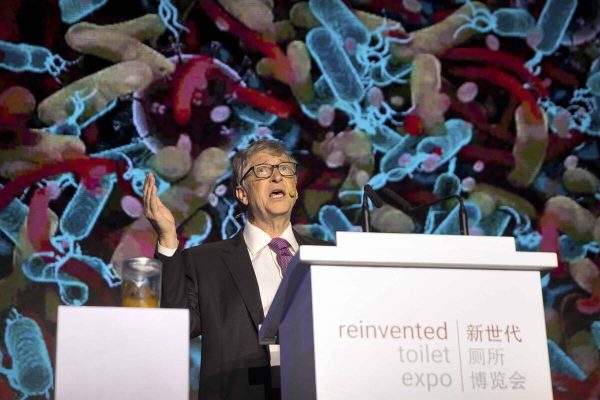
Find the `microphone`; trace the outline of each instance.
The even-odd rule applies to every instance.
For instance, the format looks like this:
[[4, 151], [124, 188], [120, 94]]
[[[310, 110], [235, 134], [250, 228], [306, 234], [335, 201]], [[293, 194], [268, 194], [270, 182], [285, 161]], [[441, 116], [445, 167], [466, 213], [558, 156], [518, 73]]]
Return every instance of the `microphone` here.
[[289, 197], [293, 198], [297, 197], [298, 194], [294, 186], [288, 183], [287, 179], [283, 181], [285, 181], [285, 184], [288, 189], [288, 193]]
[[368, 199], [370, 199], [377, 208], [381, 207], [384, 203], [381, 198], [374, 190], [371, 186], [367, 184], [363, 187], [362, 208], [361, 223], [363, 232], [371, 232], [370, 215], [368, 204]]
[[459, 227], [461, 235], [469, 235], [468, 224], [468, 219], [463, 199], [461, 196], [455, 194], [438, 199], [432, 202], [423, 204], [413, 207], [402, 197], [387, 187], [383, 187], [383, 192], [400, 207], [401, 210], [407, 213], [412, 213], [423, 208], [428, 208], [432, 206], [446, 201], [452, 199], [458, 200], [459, 204]]

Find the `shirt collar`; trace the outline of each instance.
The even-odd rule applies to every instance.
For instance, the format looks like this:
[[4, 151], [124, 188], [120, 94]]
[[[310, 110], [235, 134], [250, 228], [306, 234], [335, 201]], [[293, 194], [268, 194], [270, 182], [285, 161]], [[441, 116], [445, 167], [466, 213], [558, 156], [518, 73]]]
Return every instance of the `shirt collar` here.
[[[255, 255], [266, 246], [269, 244], [272, 238], [268, 234], [258, 227], [247, 221], [243, 232], [243, 236], [251, 256]], [[298, 251], [299, 246], [293, 232], [291, 222], [284, 231], [279, 237], [280, 237], [286, 240], [290, 243], [291, 250], [294, 255]]]

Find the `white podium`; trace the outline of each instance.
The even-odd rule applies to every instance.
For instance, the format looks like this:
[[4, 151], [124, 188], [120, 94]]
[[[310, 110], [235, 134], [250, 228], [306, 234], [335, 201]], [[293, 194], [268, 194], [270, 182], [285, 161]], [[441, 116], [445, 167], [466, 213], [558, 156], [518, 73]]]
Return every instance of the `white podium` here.
[[142, 399], [165, 400], [189, 400], [189, 313], [187, 309], [172, 309], [71, 306], [59, 306], [57, 333], [55, 399], [60, 400], [119, 400]]
[[552, 392], [539, 270], [549, 270], [557, 265], [556, 253], [516, 252], [513, 237], [456, 236], [338, 232], [336, 246], [302, 246], [290, 266], [258, 334], [263, 344], [280, 342], [282, 396], [284, 400], [445, 399], [552, 399]]

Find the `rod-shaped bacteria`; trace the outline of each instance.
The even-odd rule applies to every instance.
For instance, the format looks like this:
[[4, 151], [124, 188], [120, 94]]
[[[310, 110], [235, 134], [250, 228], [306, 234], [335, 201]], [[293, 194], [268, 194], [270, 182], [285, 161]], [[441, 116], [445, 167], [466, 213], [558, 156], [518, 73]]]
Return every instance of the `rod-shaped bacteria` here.
[[[524, 198], [516, 194], [492, 185], [478, 181], [469, 199], [470, 200], [474, 195], [476, 198], [480, 196], [492, 199], [494, 207], [509, 207], [516, 210], [519, 214], [523, 214], [530, 218], [537, 218], [537, 212], [532, 204]], [[480, 201], [472, 200], [473, 202], [478, 204], [483, 209], [485, 208]]]
[[19, 200], [20, 199], [15, 198], [4, 208], [0, 212], [0, 229], [13, 243], [17, 243], [18, 241], [19, 232], [28, 214], [28, 207]]
[[525, 37], [535, 29], [535, 21], [526, 9], [506, 8], [500, 8], [492, 12], [485, 7], [477, 8], [476, 9], [470, 1], [466, 3], [470, 10], [472, 15], [463, 14], [463, 17], [467, 22], [458, 28], [453, 35], [456, 38], [463, 30], [470, 29], [482, 33], [486, 33], [492, 31], [502, 36], [517, 37]]
[[48, 353], [41, 330], [34, 320], [23, 316], [14, 309], [6, 321], [5, 342], [8, 353], [12, 359], [12, 369], [7, 372], [9, 383], [16, 389], [23, 393], [24, 398], [39, 395], [47, 395], [53, 384], [53, 372]]
[[61, 12], [61, 18], [63, 22], [70, 24], [78, 21], [92, 13], [106, 4], [109, 0], [89, 0], [85, 1], [77, 0], [59, 0], [59, 5]]
[[319, 212], [319, 222], [328, 236], [329, 240], [336, 240], [336, 232], [343, 231], [352, 231], [352, 225], [341, 209], [332, 205], [324, 205]]
[[403, 212], [386, 204], [379, 208], [375, 208], [371, 213], [371, 223], [375, 229], [380, 232], [413, 233], [415, 229], [415, 224], [409, 216]]
[[555, 52], [559, 46], [577, 7], [578, 0], [548, 0], [545, 4], [541, 14], [537, 22], [536, 27], [542, 35], [539, 43], [533, 48], [538, 52], [544, 55], [549, 55]]
[[572, 193], [581, 194], [595, 194], [600, 188], [600, 180], [591, 172], [583, 168], [577, 167], [573, 168], [567, 168], [564, 173], [562, 178], [564, 187]]
[[556, 196], [551, 198], [546, 202], [542, 219], [542, 225], [546, 222], [553, 223], [558, 231], [565, 233], [576, 241], [585, 243], [594, 240], [593, 234], [596, 218], [592, 212], [582, 206], [574, 200], [565, 196]]
[[108, 29], [87, 29], [78, 25], [72, 26], [64, 37], [70, 47], [85, 54], [90, 54], [107, 60], [112, 62], [133, 61], [139, 61], [145, 63], [152, 69], [155, 80], [162, 78], [166, 75], [175, 72], [175, 67], [174, 63], [160, 53], [135, 38], [120, 32]]
[[108, 30], [120, 33], [127, 36], [135, 38], [140, 41], [145, 42], [158, 37], [164, 33], [166, 28], [161, 19], [157, 14], [146, 14], [146, 15], [136, 18], [114, 24], [99, 25], [86, 22], [81, 22], [71, 27], [68, 32], [73, 32], [93, 29], [102, 31], [103, 30]]
[[494, 11], [493, 15], [495, 18], [495, 23], [494, 32], [501, 36], [514, 37], [525, 37], [535, 29], [535, 20], [526, 9], [514, 8], [500, 8]]
[[[460, 232], [459, 227], [459, 206], [457, 205], [448, 213], [443, 221], [433, 230], [432, 234], [457, 234]], [[466, 201], [465, 206], [469, 226], [474, 226], [478, 224], [482, 216], [480, 208], [476, 205]]]
[[309, 0], [309, 6], [314, 16], [321, 22], [322, 26], [335, 33], [343, 43], [352, 42], [352, 46], [361, 45], [368, 45], [370, 40], [370, 35], [365, 27], [351, 10], [340, 0]]
[[490, 215], [482, 218], [479, 223], [477, 227], [473, 228], [479, 228], [485, 236], [503, 236], [503, 235], [511, 220], [511, 216], [509, 214], [499, 211], [495, 211]]
[[509, 181], [513, 186], [520, 187], [526, 187], [531, 184], [539, 172], [545, 159], [549, 140], [548, 135], [548, 122], [544, 113], [542, 118], [536, 118], [522, 105], [515, 110], [516, 138], [513, 153], [515, 161], [515, 166], [508, 176]]
[[532, 46], [536, 53], [534, 57], [525, 64], [529, 69], [533, 69], [541, 60], [543, 56], [551, 55], [557, 50], [561, 43], [577, 7], [577, 0], [548, 0], [545, 4], [535, 28], [541, 37], [538, 43]]
[[[466, 145], [470, 142], [473, 135], [473, 126], [469, 123], [461, 119], [450, 119], [443, 124], [447, 135], [441, 136], [433, 136], [427, 137], [420, 141], [416, 148], [417, 153], [430, 154], [434, 154], [434, 149], [440, 149], [441, 155], [438, 160], [432, 171], [449, 161], [460, 151], [462, 147]], [[422, 169], [425, 166], [421, 165]]]
[[329, 30], [322, 28], [315, 28], [308, 33], [307, 38], [307, 46], [312, 56], [318, 65], [330, 88], [337, 99], [350, 103], [358, 101], [364, 96], [364, 89], [359, 76], [348, 57], [341, 47], [338, 41]]
[[445, 94], [441, 93], [441, 65], [438, 59], [434, 56], [430, 54], [418, 54], [413, 61], [413, 68], [410, 83], [412, 103], [416, 114], [420, 118], [427, 133], [443, 130], [444, 119], [444, 115], [450, 104], [449, 97]]
[[46, 124], [53, 125], [69, 117], [73, 112], [73, 105], [71, 100], [76, 92], [89, 93], [96, 90], [94, 97], [87, 103], [82, 118], [87, 120], [108, 106], [111, 102], [119, 97], [136, 91], [145, 89], [152, 81], [152, 71], [148, 65], [139, 61], [127, 61], [109, 67], [74, 82], [43, 100], [38, 107], [38, 117]]
[[89, 189], [82, 182], [78, 187], [77, 191], [65, 209], [60, 221], [60, 226], [61, 232], [74, 240], [81, 240], [87, 237], [93, 228], [99, 215], [112, 191], [116, 178], [113, 174], [107, 174], [100, 178], [100, 187], [93, 189]]
[[59, 56], [51, 53], [48, 49], [40, 46], [36, 46], [23, 43], [16, 44], [0, 40], [0, 67], [13, 72], [22, 72], [49, 73], [53, 76], [56, 76], [66, 69], [68, 62], [63, 59]]
[[575, 363], [571, 357], [566, 353], [552, 340], [548, 340], [548, 352], [552, 372], [559, 373], [569, 376], [581, 381], [585, 380], [588, 377], [581, 367]]
[[266, 36], [272, 36], [275, 34], [273, 6], [274, 3], [270, 1], [254, 0], [247, 1], [231, 0], [218, 0], [219, 5], [225, 9], [228, 13], [239, 21], [245, 26], [253, 31], [257, 31]]

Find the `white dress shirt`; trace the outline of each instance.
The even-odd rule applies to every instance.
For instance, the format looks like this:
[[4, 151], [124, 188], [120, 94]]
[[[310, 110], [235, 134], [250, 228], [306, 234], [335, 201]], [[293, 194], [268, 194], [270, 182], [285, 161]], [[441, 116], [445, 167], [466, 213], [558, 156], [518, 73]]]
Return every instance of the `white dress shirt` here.
[[[272, 238], [266, 232], [249, 222], [247, 222], [243, 231], [243, 237], [247, 247], [258, 284], [264, 315], [266, 316], [282, 278], [281, 270], [276, 260], [276, 254], [268, 246]], [[290, 243], [290, 250], [292, 254], [296, 253], [299, 247], [292, 230], [291, 223], [280, 236]], [[279, 345], [269, 345], [272, 366], [280, 365], [280, 352]], [[164, 247], [159, 243], [157, 247], [159, 253], [168, 257], [172, 256], [176, 250]]]

